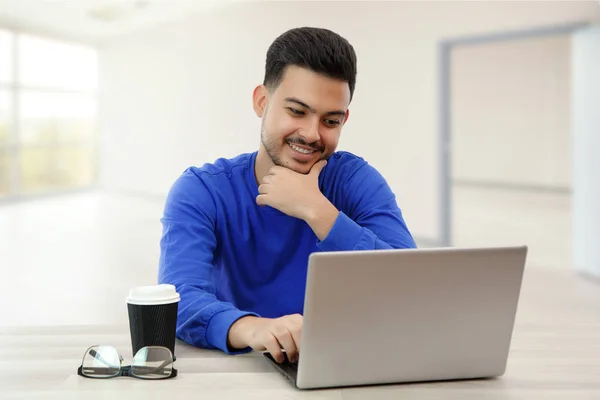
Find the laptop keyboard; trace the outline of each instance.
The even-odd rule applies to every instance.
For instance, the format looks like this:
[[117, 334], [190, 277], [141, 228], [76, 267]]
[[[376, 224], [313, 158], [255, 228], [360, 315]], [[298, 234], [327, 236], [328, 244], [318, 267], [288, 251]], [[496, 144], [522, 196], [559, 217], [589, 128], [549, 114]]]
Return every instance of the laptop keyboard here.
[[290, 380], [295, 385], [296, 378], [298, 371], [298, 364], [290, 362], [285, 356], [283, 363], [277, 363], [273, 358], [269, 352], [263, 354], [272, 361], [272, 363], [276, 368], [285, 378]]
[[285, 352], [284, 353], [284, 361], [281, 363], [276, 363], [272, 356], [268, 353], [265, 353], [266, 356], [282, 368], [290, 368], [296, 371], [297, 371], [298, 367], [298, 362], [293, 362], [289, 361]]
[[294, 369], [297, 370], [298, 366], [298, 364], [297, 362], [293, 362], [289, 361], [288, 357], [286, 352], [283, 352], [284, 358], [284, 364], [285, 364]]

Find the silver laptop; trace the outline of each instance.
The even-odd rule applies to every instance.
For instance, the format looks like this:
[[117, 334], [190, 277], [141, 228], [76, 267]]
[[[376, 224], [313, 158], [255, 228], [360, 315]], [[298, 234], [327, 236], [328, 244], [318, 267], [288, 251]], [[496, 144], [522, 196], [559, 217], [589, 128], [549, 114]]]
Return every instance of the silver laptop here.
[[528, 247], [413, 249], [312, 253], [309, 261], [299, 361], [277, 364], [269, 353], [264, 353], [274, 366], [298, 388], [302, 389], [498, 377], [505, 373]]

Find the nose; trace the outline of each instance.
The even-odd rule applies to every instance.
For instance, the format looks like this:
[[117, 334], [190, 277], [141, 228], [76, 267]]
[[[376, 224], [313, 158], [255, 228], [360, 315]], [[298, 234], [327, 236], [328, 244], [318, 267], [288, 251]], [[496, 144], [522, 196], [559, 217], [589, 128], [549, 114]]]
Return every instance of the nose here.
[[304, 140], [308, 143], [312, 143], [316, 142], [320, 140], [319, 127], [319, 122], [317, 121], [315, 122], [311, 121], [300, 133]]

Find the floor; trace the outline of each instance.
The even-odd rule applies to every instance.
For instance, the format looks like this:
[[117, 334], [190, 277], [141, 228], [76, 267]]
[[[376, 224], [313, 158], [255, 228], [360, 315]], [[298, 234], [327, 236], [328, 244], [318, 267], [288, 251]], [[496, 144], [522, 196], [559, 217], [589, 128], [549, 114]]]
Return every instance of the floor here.
[[96, 193], [85, 193], [28, 202], [0, 205], [0, 272], [4, 278], [0, 280], [0, 304], [11, 304], [0, 308], [0, 325], [43, 325], [117, 323], [127, 319], [125, 299], [130, 286], [155, 284], [159, 250], [161, 202], [125, 196]]
[[[160, 218], [163, 202], [159, 199], [150, 199], [114, 194], [86, 193], [26, 202], [0, 204], [0, 296], [0, 325], [9, 326], [34, 325], [58, 325], [119, 324], [127, 320], [125, 298], [130, 287], [155, 283], [159, 253], [158, 244], [161, 231]], [[530, 245], [529, 264], [545, 268], [565, 269], [570, 267], [569, 198], [562, 195], [511, 194], [464, 188], [455, 190], [455, 236], [457, 245], [526, 244]]]

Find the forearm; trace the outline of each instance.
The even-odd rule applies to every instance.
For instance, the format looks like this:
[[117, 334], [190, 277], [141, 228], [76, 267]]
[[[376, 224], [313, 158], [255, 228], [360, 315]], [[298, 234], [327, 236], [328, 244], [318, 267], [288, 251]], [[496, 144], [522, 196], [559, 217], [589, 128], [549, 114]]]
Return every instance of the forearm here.
[[325, 251], [375, 250], [382, 249], [407, 248], [412, 248], [416, 247], [415, 242], [402, 221], [392, 215], [383, 215], [362, 224], [353, 220], [343, 212], [339, 212], [337, 217], [327, 236], [319, 241], [317, 245], [320, 250]]
[[222, 301], [217, 297], [214, 285], [210, 278], [214, 266], [210, 263], [214, 253], [213, 248], [216, 242], [209, 228], [175, 221], [163, 217], [164, 232], [161, 242], [161, 251], [158, 278], [159, 283], [168, 283], [174, 285], [181, 297], [178, 307], [178, 313], [176, 329], [177, 337], [188, 343], [197, 347], [210, 348], [217, 348], [230, 353], [226, 343], [228, 331], [231, 325], [238, 319], [250, 313], [239, 310], [231, 303]]
[[230, 328], [227, 335], [227, 344], [228, 348], [232, 351], [236, 351], [240, 349], [244, 349], [248, 348], [250, 344], [246, 337], [249, 328], [248, 327], [254, 320], [259, 317], [253, 315], [243, 316], [245, 317], [240, 318], [233, 323]]
[[185, 284], [181, 285], [177, 284], [178, 291], [181, 295], [181, 300], [178, 308], [177, 329], [176, 327], [177, 337], [194, 346], [204, 348], [219, 349], [227, 353], [236, 353], [250, 351], [246, 347], [237, 343], [233, 346], [229, 346], [228, 335], [231, 327], [238, 321], [249, 315], [257, 315], [239, 310], [229, 303], [220, 301], [210, 291], [191, 285]]
[[328, 235], [335, 223], [339, 214], [339, 210], [324, 196], [318, 200], [307, 214], [305, 220], [311, 228], [320, 241], [324, 240]]

